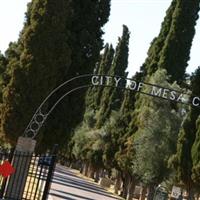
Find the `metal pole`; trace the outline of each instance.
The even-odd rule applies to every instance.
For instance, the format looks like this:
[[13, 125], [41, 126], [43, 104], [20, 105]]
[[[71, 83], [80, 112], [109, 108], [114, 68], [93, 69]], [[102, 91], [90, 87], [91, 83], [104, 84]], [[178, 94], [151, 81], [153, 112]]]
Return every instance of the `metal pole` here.
[[49, 192], [51, 185], [53, 174], [54, 171], [56, 166], [57, 154], [58, 148], [58, 144], [55, 144], [52, 150], [52, 156], [51, 165], [50, 165], [48, 174], [46, 183], [45, 188], [43, 194], [42, 200], [47, 200], [48, 198]]

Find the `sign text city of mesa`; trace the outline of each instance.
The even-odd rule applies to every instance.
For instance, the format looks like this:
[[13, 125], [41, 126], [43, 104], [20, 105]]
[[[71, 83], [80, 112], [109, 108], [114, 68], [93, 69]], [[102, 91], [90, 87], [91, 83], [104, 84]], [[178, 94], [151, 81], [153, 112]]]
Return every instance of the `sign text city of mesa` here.
[[[189, 95], [178, 91], [152, 84], [148, 83], [138, 82], [132, 79], [123, 78], [123, 77], [104, 75], [96, 75], [92, 76], [91, 81], [93, 86], [105, 86], [131, 90], [136, 92], [140, 92], [144, 94], [150, 95], [150, 96], [162, 98], [168, 100], [175, 101], [180, 103], [189, 104], [189, 103], [196, 107], [200, 107], [200, 97], [194, 96], [196, 97], [189, 98]], [[147, 88], [148, 86], [148, 90], [143, 90]]]

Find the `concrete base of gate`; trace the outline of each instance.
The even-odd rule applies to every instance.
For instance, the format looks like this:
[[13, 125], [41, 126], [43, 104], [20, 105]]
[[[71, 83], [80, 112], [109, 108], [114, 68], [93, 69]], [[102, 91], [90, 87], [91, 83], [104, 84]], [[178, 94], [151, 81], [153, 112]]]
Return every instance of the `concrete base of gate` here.
[[15, 169], [15, 173], [12, 175], [11, 176], [8, 182], [7, 188], [6, 189], [6, 193], [5, 197], [7, 197], [13, 199], [23, 199], [23, 194], [25, 187], [26, 182], [29, 170], [29, 168], [32, 156], [31, 155], [34, 151], [36, 145], [36, 141], [32, 139], [23, 137], [19, 137], [18, 140], [15, 151], [12, 163], [12, 165]]
[[18, 141], [16, 147], [16, 151], [20, 152], [29, 153], [33, 153], [35, 149], [36, 143], [36, 141], [30, 138], [20, 137], [19, 136]]

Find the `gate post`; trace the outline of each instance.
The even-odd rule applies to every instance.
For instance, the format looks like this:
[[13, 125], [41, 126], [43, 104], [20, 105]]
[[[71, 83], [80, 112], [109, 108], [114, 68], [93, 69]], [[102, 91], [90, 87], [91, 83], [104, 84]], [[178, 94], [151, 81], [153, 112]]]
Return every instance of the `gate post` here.
[[55, 144], [53, 149], [51, 153], [52, 155], [51, 166], [50, 166], [48, 174], [46, 183], [43, 195], [42, 200], [47, 200], [49, 195], [49, 192], [51, 185], [53, 175], [56, 165], [56, 161], [58, 148], [58, 144]]
[[36, 145], [36, 141], [30, 138], [20, 137], [19, 136], [18, 141], [15, 150], [13, 158], [12, 164], [15, 169], [15, 173], [10, 177], [6, 190], [5, 198], [18, 199], [23, 199], [23, 193], [25, 188], [26, 180], [28, 175], [30, 163], [32, 158], [32, 154], [34, 151]]

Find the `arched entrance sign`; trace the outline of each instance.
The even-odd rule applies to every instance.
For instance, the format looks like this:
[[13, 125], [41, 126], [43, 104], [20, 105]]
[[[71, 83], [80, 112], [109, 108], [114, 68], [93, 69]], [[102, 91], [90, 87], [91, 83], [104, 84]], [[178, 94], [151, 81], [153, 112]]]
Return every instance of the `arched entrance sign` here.
[[24, 132], [23, 136], [34, 139], [47, 118], [58, 104], [68, 95], [76, 91], [81, 89], [85, 89], [91, 87], [111, 87], [120, 89], [124, 89], [159, 98], [166, 100], [175, 101], [175, 102], [194, 106], [200, 108], [200, 97], [191, 97], [187, 94], [180, 91], [175, 90], [149, 83], [142, 82], [138, 82], [133, 79], [128, 78], [119, 76], [104, 75], [88, 74], [80, 75], [72, 78], [63, 83], [53, 90], [44, 100], [38, 108], [29, 123]]

